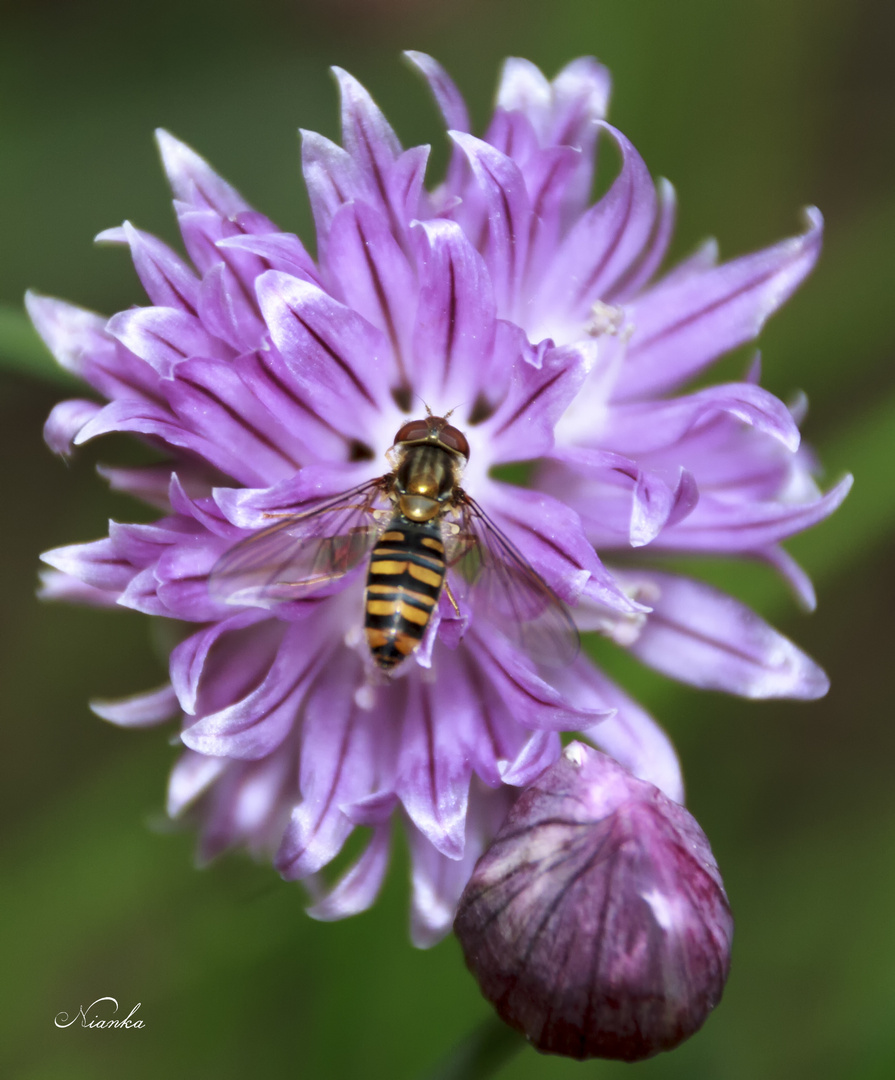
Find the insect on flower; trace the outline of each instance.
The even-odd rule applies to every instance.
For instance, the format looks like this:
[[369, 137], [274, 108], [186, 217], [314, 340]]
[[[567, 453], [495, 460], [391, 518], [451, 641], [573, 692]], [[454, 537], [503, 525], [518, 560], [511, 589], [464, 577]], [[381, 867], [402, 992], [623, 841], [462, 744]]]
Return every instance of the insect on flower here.
[[[219, 561], [210, 575], [211, 594], [227, 603], [265, 607], [307, 598], [338, 582], [370, 554], [364, 601], [366, 639], [377, 667], [388, 672], [419, 648], [443, 592], [457, 618], [462, 618], [460, 603], [475, 590], [477, 606], [486, 611], [488, 620], [541, 664], [568, 665], [578, 652], [578, 633], [567, 608], [458, 482], [470, 453], [467, 438], [444, 417], [429, 415], [401, 426], [387, 455], [391, 471], [304, 511], [272, 515], [281, 519], [235, 545]], [[455, 588], [446, 580], [450, 570]]]
[[[163, 460], [141, 468], [103, 467], [112, 487], [144, 499], [164, 513], [150, 524], [112, 523], [108, 537], [47, 551], [43, 595], [178, 620], [193, 629], [171, 652], [168, 684], [94, 709], [113, 724], [141, 728], [179, 717], [183, 749], [169, 782], [167, 813], [199, 823], [203, 861], [237, 845], [268, 853], [285, 880], [307, 882], [315, 919], [340, 919], [371, 907], [387, 875], [394, 821], [405, 825], [412, 866], [411, 940], [425, 948], [450, 931], [463, 889], [515, 800], [563, 755], [561, 733], [576, 733], [618, 765], [576, 769], [568, 791], [621, 799], [587, 817], [591, 840], [620, 824], [635, 844], [582, 878], [561, 938], [551, 937], [539, 970], [549, 982], [568, 954], [574, 999], [592, 1020], [592, 973], [575, 950], [608, 895], [618, 916], [598, 936], [610, 1011], [628, 986], [627, 1009], [648, 1053], [666, 1042], [669, 1001], [694, 1022], [717, 998], [719, 980], [689, 977], [706, 954], [689, 932], [706, 905], [689, 902], [673, 811], [654, 811], [653, 789], [682, 804], [683, 780], [673, 745], [654, 719], [576, 647], [575, 624], [668, 676], [705, 689], [754, 698], [823, 696], [829, 683], [819, 665], [731, 595], [660, 566], [666, 558], [728, 556], [771, 564], [812, 607], [811, 583], [779, 544], [829, 515], [847, 494], [849, 478], [822, 494], [792, 411], [759, 385], [757, 364], [739, 382], [704, 382], [709, 365], [748, 342], [812, 269], [821, 246], [822, 216], [810, 209], [803, 234], [719, 265], [710, 246], [662, 274], [676, 206], [670, 184], [655, 181], [631, 142], [605, 121], [610, 75], [591, 57], [572, 61], [551, 82], [527, 60], [509, 59], [502, 74], [493, 119], [481, 138], [473, 134], [461, 93], [433, 58], [412, 52], [442, 111], [454, 147], [443, 183], [427, 186], [427, 146], [404, 147], [368, 92], [341, 68], [342, 144], [304, 131], [301, 156], [316, 228], [317, 257], [260, 213], [191, 149], [164, 131], [157, 135], [189, 261], [129, 223], [100, 233], [101, 242], [128, 246], [149, 301], [109, 318], [43, 295], [27, 298], [34, 324], [62, 366], [87, 382], [94, 393], [57, 404], [46, 425], [46, 441], [60, 455], [109, 432], [131, 433], [164, 452]], [[604, 135], [618, 146], [622, 165], [605, 194], [592, 204], [596, 141]], [[373, 830], [360, 857], [331, 886], [325, 875], [356, 827]], [[501, 468], [527, 462], [529, 485], [509, 484]], [[551, 1018], [570, 1013], [542, 994]]]

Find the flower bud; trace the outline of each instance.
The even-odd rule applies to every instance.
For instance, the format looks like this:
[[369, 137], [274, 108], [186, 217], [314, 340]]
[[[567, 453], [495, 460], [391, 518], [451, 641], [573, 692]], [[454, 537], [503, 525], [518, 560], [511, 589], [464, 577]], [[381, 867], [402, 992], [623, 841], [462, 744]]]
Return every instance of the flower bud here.
[[579, 1058], [602, 1057], [635, 1061], [674, 1047], [697, 1030], [720, 999], [728, 971], [733, 922], [717, 866], [704, 833], [690, 814], [650, 784], [635, 778], [613, 759], [579, 743], [572, 743], [558, 760], [521, 794], [489, 849], [478, 862], [462, 896], [454, 925], [468, 964], [502, 1019], [525, 1035], [539, 1051]]

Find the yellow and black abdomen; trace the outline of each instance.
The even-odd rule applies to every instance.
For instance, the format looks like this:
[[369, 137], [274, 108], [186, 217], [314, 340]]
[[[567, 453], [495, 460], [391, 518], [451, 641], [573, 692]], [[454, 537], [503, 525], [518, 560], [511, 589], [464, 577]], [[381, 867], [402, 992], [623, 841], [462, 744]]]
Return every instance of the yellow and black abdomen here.
[[445, 578], [444, 546], [438, 520], [416, 523], [397, 512], [372, 551], [365, 592], [365, 630], [367, 641], [377, 664], [385, 670], [393, 668], [417, 648], [439, 599]]

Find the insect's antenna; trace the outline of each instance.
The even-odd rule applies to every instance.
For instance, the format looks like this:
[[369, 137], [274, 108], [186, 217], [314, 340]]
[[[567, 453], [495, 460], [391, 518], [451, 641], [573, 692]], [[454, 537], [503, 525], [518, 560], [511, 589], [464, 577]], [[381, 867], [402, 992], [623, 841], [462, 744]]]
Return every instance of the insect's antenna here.
[[426, 411], [427, 416], [431, 417], [433, 414], [431, 409], [427, 402], [418, 393], [414, 392], [413, 397], [418, 398], [423, 405]]
[[468, 403], [468, 398], [466, 401], [462, 401], [453, 407], [444, 415], [444, 419], [449, 419], [453, 413], [459, 409], [464, 405]]

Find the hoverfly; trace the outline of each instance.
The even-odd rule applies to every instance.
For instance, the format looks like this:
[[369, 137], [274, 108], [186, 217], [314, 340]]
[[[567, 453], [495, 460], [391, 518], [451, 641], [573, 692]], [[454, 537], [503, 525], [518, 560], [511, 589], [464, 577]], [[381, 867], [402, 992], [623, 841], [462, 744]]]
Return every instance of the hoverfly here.
[[389, 672], [418, 648], [443, 591], [459, 616], [460, 609], [455, 590], [463, 601], [475, 594], [477, 608], [492, 625], [530, 652], [537, 661], [551, 665], [570, 663], [578, 651], [577, 630], [565, 605], [458, 483], [470, 453], [467, 438], [444, 417], [430, 416], [403, 424], [387, 454], [392, 471], [298, 513], [277, 515], [277, 522], [234, 545], [214, 566], [209, 583], [213, 595], [227, 603], [266, 607], [319, 594], [370, 556], [364, 600], [366, 639], [377, 667]]

